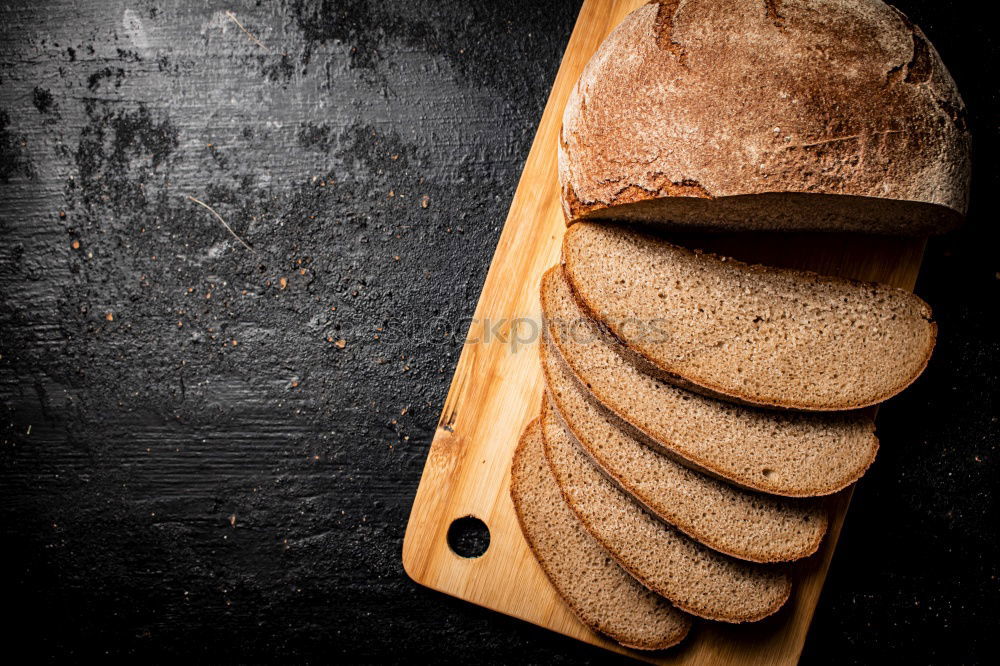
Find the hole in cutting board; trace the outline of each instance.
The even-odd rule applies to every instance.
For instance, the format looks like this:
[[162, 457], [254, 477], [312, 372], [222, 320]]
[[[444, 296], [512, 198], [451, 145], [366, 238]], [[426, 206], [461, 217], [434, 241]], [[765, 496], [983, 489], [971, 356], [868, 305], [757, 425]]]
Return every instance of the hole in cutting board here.
[[449, 527], [447, 534], [447, 543], [452, 551], [463, 558], [478, 558], [486, 552], [490, 543], [490, 532], [488, 526], [480, 519], [472, 515], [468, 515], [454, 520]]

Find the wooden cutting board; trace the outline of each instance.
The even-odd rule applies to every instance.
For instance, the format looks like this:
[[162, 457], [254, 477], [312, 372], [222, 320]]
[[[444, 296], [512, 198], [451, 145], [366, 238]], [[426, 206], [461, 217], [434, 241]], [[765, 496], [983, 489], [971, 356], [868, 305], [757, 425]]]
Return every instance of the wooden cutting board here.
[[[509, 466], [520, 432], [539, 411], [543, 385], [537, 350], [540, 316], [538, 288], [542, 272], [557, 261], [564, 228], [557, 178], [557, 142], [564, 105], [585, 64], [608, 33], [644, 0], [586, 0], [581, 10], [538, 129], [504, 227], [443, 410], [412, 509], [403, 547], [403, 566], [414, 581], [431, 588], [608, 649], [661, 663], [678, 664], [780, 664], [797, 663], [850, 501], [850, 490], [829, 498], [832, 519], [828, 535], [819, 553], [796, 565], [793, 597], [779, 613], [760, 623], [736, 626], [700, 621], [682, 646], [658, 654], [629, 651], [588, 631], [567, 609], [536, 563], [521, 534], [509, 495]], [[823, 273], [884, 282], [912, 290], [923, 253], [924, 241], [828, 234], [683, 235], [677, 242], [733, 255], [741, 259], [815, 270]], [[463, 558], [451, 550], [446, 537], [453, 520], [472, 515], [485, 522], [490, 532], [489, 549], [479, 558]]]

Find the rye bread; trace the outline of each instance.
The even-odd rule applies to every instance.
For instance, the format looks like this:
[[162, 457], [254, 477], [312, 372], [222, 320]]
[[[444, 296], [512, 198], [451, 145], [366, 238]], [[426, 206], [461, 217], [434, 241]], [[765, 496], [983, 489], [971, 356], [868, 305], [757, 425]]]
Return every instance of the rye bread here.
[[689, 468], [645, 445], [618, 425], [620, 421], [592, 400], [563, 361], [548, 339], [541, 344], [542, 364], [549, 396], [567, 431], [598, 468], [651, 513], [702, 544], [736, 558], [762, 563], [794, 560], [809, 556], [816, 551], [827, 529], [827, 514], [821, 502], [778, 497], [745, 491]]
[[559, 145], [559, 173], [564, 211], [569, 222], [589, 218], [655, 221], [677, 227], [743, 230], [828, 230], [912, 234], [941, 232], [958, 224], [967, 210], [971, 144], [964, 104], [951, 77], [924, 33], [899, 11], [879, 0], [792, 0], [749, 2], [742, 0], [669, 0], [647, 4], [628, 15], [594, 53], [567, 101]]
[[626, 570], [647, 587], [668, 599], [679, 609], [702, 618], [726, 622], [748, 622], [760, 620], [777, 611], [791, 594], [791, 580], [781, 568], [735, 560], [699, 544], [672, 527], [652, 517], [597, 469], [565, 429], [550, 400], [546, 399], [541, 416], [545, 455], [566, 502], [586, 529]]
[[514, 455], [511, 470], [511, 496], [522, 531], [531, 549], [556, 590], [582, 622], [596, 632], [606, 635], [625, 646], [647, 650], [662, 649], [675, 645], [685, 637], [691, 627], [691, 619], [664, 599], [644, 587], [615, 563], [607, 552], [583, 527], [564, 501], [545, 457], [539, 419], [529, 424], [522, 435]]
[[579, 223], [567, 230], [562, 247], [564, 270], [577, 301], [588, 315], [601, 322], [645, 370], [674, 383], [729, 400], [762, 406], [821, 411], [858, 409], [880, 403], [908, 387], [925, 368], [935, 343], [936, 329], [928, 305], [910, 292], [886, 285], [822, 276], [812, 272], [753, 265], [676, 246], [657, 236], [611, 224]]
[[848, 486], [862, 476], [875, 457], [878, 445], [871, 416], [861, 412], [837, 413], [807, 413], [747, 408], [687, 391], [642, 372], [619, 353], [621, 346], [602, 337], [593, 321], [580, 308], [559, 265], [546, 272], [541, 283], [541, 302], [546, 332], [572, 372], [598, 403], [619, 419], [619, 424], [635, 437], [684, 464], [753, 490], [792, 497], [806, 497], [830, 494]]

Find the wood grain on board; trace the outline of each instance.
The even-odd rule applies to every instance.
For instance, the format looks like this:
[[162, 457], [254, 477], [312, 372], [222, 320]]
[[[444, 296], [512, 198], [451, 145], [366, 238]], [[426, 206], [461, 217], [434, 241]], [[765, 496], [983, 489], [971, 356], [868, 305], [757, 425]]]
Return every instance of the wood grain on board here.
[[[797, 662], [850, 501], [850, 489], [828, 499], [833, 520], [820, 552], [795, 566], [796, 586], [791, 599], [779, 613], [760, 623], [736, 626], [699, 621], [684, 644], [659, 654], [629, 651], [589, 631], [572, 615], [548, 582], [521, 535], [508, 492], [510, 459], [524, 425], [538, 413], [544, 384], [536, 351], [540, 319], [538, 288], [542, 272], [557, 261], [564, 227], [557, 177], [557, 142], [564, 105], [585, 64], [604, 38], [641, 0], [585, 0], [571, 36], [513, 200], [443, 410], [412, 509], [403, 547], [403, 567], [417, 583], [605, 648], [667, 664], [780, 664]], [[728, 253], [741, 259], [801, 268], [858, 279], [880, 281], [912, 290], [923, 253], [924, 241], [834, 234], [687, 235], [678, 238], [680, 243]], [[488, 550], [480, 558], [460, 558], [447, 545], [446, 534], [452, 521], [471, 514], [486, 522], [491, 536]]]

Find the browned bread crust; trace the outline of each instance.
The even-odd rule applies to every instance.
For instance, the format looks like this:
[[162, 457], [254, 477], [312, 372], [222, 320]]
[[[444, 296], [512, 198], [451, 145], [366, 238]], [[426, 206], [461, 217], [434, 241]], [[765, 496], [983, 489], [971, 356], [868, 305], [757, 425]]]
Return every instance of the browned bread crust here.
[[585, 68], [567, 103], [559, 145], [559, 174], [567, 222], [587, 218], [647, 220], [688, 228], [836, 230], [909, 234], [938, 233], [959, 224], [967, 209], [970, 141], [965, 108], [953, 80], [923, 32], [896, 9], [879, 0], [665, 0], [636, 9], [609, 35]]

